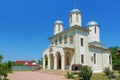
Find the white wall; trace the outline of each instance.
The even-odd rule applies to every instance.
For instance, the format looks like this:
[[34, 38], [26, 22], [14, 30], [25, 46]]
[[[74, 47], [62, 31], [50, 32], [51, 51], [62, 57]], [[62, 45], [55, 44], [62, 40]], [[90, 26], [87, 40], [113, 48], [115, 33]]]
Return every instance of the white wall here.
[[[63, 24], [55, 24], [54, 27], [54, 35], [63, 31], [64, 29], [64, 28]], [[60, 31], [59, 29], [60, 26]]]
[[[55, 46], [67, 47], [74, 48], [74, 41], [75, 43], [74, 34], [74, 30], [72, 31], [70, 31], [66, 33], [56, 37], [53, 39], [52, 38], [50, 42], [53, 43], [54, 47]], [[73, 44], [70, 44], [70, 36], [73, 35]], [[67, 34], [67, 43], [64, 43], [64, 36], [66, 36]], [[62, 43], [60, 45], [59, 41], [59, 37], [62, 36]], [[58, 45], [55, 45], [55, 41], [57, 38], [58, 42]]]
[[82, 26], [82, 21], [81, 14], [78, 14], [78, 23], [76, 20], [76, 16], [77, 18], [76, 13], [75, 13], [70, 15], [72, 15], [72, 24], [71, 22], [71, 18], [70, 21], [70, 27], [73, 27], [71, 26], [77, 25]]
[[89, 38], [89, 42], [91, 42], [95, 41], [100, 42], [100, 33], [99, 28], [100, 27], [96, 26], [96, 34], [95, 31], [95, 26], [92, 26], [88, 27], [90, 31], [88, 36]]

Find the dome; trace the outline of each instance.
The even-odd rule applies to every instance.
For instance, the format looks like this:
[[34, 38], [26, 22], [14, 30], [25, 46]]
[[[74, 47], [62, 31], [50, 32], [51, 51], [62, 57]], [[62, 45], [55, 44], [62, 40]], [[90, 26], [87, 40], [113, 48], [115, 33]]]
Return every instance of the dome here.
[[79, 9], [74, 9], [70, 11], [70, 14], [79, 13], [81, 13]]
[[63, 21], [59, 20], [57, 20], [57, 22], [56, 20], [54, 24], [63, 24]]
[[87, 23], [87, 26], [99, 26], [99, 24], [98, 23], [94, 21], [91, 21]]

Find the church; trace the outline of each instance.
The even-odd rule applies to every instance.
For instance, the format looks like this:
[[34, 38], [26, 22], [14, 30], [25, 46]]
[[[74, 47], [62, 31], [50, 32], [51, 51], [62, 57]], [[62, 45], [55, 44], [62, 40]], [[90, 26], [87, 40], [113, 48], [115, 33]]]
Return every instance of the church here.
[[106, 67], [110, 67], [112, 70], [112, 62], [111, 53], [109, 49], [104, 48], [104, 44], [100, 42], [100, 25], [95, 21], [91, 21], [86, 24], [87, 25], [83, 27], [82, 24], [82, 15], [79, 9], [75, 8], [76, 9], [71, 10], [69, 14], [69, 21], [70, 25], [68, 29], [66, 30], [64, 30], [64, 25], [63, 21], [59, 20], [55, 21], [54, 24], [54, 35], [49, 38], [50, 42], [50, 44], [47, 49], [44, 50], [42, 54], [43, 62], [43, 69], [58, 70], [72, 70], [72, 66], [75, 65], [79, 65], [79, 64], [83, 65], [87, 65], [91, 67], [94, 73], [102, 72], [105, 68]]

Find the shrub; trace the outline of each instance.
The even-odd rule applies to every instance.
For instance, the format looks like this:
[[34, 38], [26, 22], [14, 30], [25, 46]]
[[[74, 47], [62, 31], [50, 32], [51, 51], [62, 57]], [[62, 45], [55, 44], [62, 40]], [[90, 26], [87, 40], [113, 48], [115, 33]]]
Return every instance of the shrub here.
[[120, 80], [120, 76], [116, 76], [118, 77], [114, 80]]
[[65, 74], [66, 78], [73, 79], [75, 77], [73, 75], [68, 72], [67, 72], [66, 76]]
[[92, 71], [91, 67], [87, 66], [81, 66], [79, 72], [78, 73], [78, 77], [82, 77], [83, 80], [90, 80], [90, 79], [92, 76]]
[[113, 70], [112, 72], [109, 68], [105, 68], [104, 71], [103, 71], [108, 78], [110, 80], [113, 78], [116, 78], [116, 75], [115, 77]]

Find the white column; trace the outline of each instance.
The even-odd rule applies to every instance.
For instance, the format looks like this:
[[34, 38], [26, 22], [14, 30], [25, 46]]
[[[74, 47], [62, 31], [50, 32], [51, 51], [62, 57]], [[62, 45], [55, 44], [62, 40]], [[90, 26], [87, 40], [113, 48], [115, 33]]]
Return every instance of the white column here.
[[65, 70], [65, 56], [60, 57], [62, 58], [62, 63], [61, 64], [62, 70]]
[[57, 70], [57, 59], [58, 58], [54, 57], [54, 70]]
[[50, 69], [51, 68], [50, 63], [50, 58], [48, 58], [48, 69]]
[[45, 58], [43, 58], [43, 69], [45, 69]]

